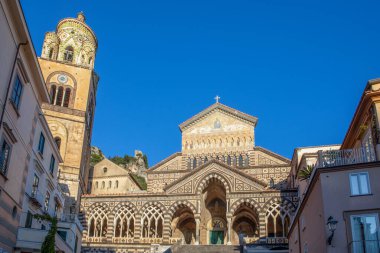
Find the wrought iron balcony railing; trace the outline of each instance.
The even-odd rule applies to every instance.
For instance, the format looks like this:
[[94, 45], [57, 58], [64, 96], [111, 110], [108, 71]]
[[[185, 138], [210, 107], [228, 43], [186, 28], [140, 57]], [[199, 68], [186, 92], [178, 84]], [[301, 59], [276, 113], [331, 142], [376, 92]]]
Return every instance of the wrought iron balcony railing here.
[[352, 149], [336, 150], [318, 151], [318, 160], [316, 166], [318, 168], [322, 168], [339, 166], [355, 164], [362, 163], [372, 162], [376, 160], [374, 151], [372, 146], [367, 148], [363, 147], [361, 148]]

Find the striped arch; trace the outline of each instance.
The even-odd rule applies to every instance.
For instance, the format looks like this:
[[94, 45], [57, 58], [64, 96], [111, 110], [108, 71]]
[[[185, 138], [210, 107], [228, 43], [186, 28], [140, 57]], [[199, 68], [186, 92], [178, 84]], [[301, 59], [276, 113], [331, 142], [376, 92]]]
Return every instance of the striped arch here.
[[193, 213], [194, 214], [196, 213], [196, 209], [194, 205], [188, 201], [186, 200], [179, 200], [181, 201], [176, 201], [176, 202], [172, 204], [168, 210], [168, 212], [170, 219], [172, 218], [175, 212], [179, 209], [183, 207], [188, 207]]
[[223, 184], [226, 190], [226, 193], [230, 193], [232, 188], [229, 183], [228, 180], [219, 174], [215, 172], [213, 172], [205, 176], [204, 177], [197, 185], [196, 187], [197, 191], [196, 193], [197, 195], [201, 194], [203, 190], [207, 187], [210, 182], [214, 180], [219, 181]]
[[240, 206], [245, 205], [249, 207], [255, 211], [258, 215], [261, 211], [261, 208], [259, 204], [254, 200], [249, 198], [241, 199], [240, 199], [234, 202], [230, 208], [230, 212], [232, 215], [238, 210]]
[[156, 206], [161, 209], [161, 212], [162, 210], [163, 214], [166, 214], [167, 213], [167, 209], [161, 202], [155, 201], [150, 201], [146, 202], [139, 210], [139, 213], [142, 214], [146, 211], [145, 210], [151, 206]]
[[263, 209], [264, 211], [268, 209], [271, 206], [276, 203], [277, 203], [285, 207], [293, 213], [295, 212], [296, 208], [295, 204], [290, 200], [288, 198], [280, 197], [273, 197], [270, 199], [264, 204]]
[[89, 213], [97, 207], [101, 207], [105, 209], [103, 210], [108, 213], [111, 213], [111, 209], [109, 207], [107, 203], [100, 202], [96, 202], [94, 203], [88, 207], [86, 209], [86, 213]]
[[112, 213], [116, 213], [120, 208], [125, 206], [126, 207], [127, 207], [131, 208], [136, 214], [138, 212], [137, 207], [131, 202], [127, 201], [125, 202], [121, 202], [116, 205], [115, 206], [112, 210]]

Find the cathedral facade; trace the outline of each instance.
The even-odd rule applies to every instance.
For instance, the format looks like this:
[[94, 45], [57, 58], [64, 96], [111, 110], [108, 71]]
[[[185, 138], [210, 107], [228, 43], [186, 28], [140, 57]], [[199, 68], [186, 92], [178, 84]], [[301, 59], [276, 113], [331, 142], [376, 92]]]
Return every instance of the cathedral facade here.
[[[289, 187], [288, 178], [290, 167], [290, 160], [261, 147], [255, 146], [255, 129], [258, 119], [217, 102], [180, 125], [182, 136], [182, 151], [170, 156], [147, 170], [147, 190], [125, 189], [111, 187], [107, 190], [98, 191], [82, 196], [81, 209], [81, 220], [84, 228], [82, 244], [82, 252], [148, 252], [152, 244], [166, 245], [179, 244], [207, 245], [212, 244], [239, 245], [239, 235], [243, 234], [248, 243], [258, 242], [267, 245], [287, 245], [286, 235], [298, 199], [296, 190]], [[92, 186], [106, 184], [111, 177], [105, 176], [92, 179]], [[113, 167], [108, 165], [98, 170], [108, 171]]]

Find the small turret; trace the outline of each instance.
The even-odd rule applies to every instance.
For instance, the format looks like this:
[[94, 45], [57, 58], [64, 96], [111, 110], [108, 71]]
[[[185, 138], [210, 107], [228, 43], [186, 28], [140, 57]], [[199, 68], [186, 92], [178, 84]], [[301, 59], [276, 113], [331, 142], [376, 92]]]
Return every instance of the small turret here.
[[95, 35], [91, 28], [85, 23], [86, 18], [83, 12], [79, 12], [76, 18], [66, 18], [60, 21], [55, 32], [50, 32], [46, 33], [41, 56], [42, 58], [55, 60], [92, 69], [94, 67], [94, 63], [97, 47], [97, 40]]

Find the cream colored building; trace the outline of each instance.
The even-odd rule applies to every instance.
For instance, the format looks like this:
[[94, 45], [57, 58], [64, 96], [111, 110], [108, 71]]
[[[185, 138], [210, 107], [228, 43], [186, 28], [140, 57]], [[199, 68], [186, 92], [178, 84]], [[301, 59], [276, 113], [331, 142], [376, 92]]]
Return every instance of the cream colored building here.
[[[248, 243], [259, 242], [267, 249], [287, 245], [286, 233], [297, 201], [297, 192], [289, 187], [287, 181], [290, 170], [290, 160], [261, 147], [255, 146], [255, 129], [258, 119], [217, 102], [180, 125], [182, 136], [182, 150], [168, 157], [147, 171], [147, 190], [136, 192], [132, 190], [128, 192], [116, 188], [105, 191], [97, 191], [82, 197], [81, 209], [84, 229], [82, 252], [149, 252], [151, 245], [194, 244], [207, 245], [211, 244], [234, 245], [238, 244], [238, 235], [243, 232]], [[111, 173], [113, 167], [102, 165], [107, 168], [107, 173]]]
[[39, 250], [50, 226], [49, 222], [39, 222], [33, 219], [33, 215], [47, 213], [51, 215], [57, 215], [59, 219], [59, 232], [70, 231], [71, 236], [64, 237], [56, 235], [56, 250], [63, 252], [75, 252], [75, 240], [81, 240], [80, 230], [81, 226], [78, 221], [75, 225], [64, 217], [63, 211], [65, 200], [58, 182], [58, 165], [62, 159], [55, 141], [42, 110], [43, 104], [50, 102], [50, 97], [29, 33], [22, 9], [19, 1], [0, 1], [0, 57], [1, 61], [0, 76], [0, 100], [1, 104], [0, 131], [0, 252], [34, 252]]
[[138, 183], [136, 183], [131, 175], [131, 170], [123, 168], [117, 165], [105, 157], [101, 162], [97, 163], [90, 171], [89, 178], [89, 193], [97, 195], [100, 194], [125, 194], [129, 192], [142, 191]]
[[[42, 103], [49, 101], [49, 96], [44, 81], [42, 73], [37, 60], [22, 9], [18, 1], [10, 1], [0, 0], [0, 57], [1, 61], [0, 74], [0, 175], [0, 252], [13, 252], [16, 242], [17, 232], [20, 222], [20, 218], [23, 214], [23, 203], [25, 199], [25, 193], [31, 164], [37, 159], [43, 160], [37, 156], [36, 146], [41, 133], [45, 134], [46, 140], [45, 163], [49, 163], [51, 155], [55, 156], [56, 160], [59, 161], [56, 148], [50, 144], [51, 136], [46, 127], [46, 123], [41, 110]], [[53, 185], [52, 192], [56, 190]]]

